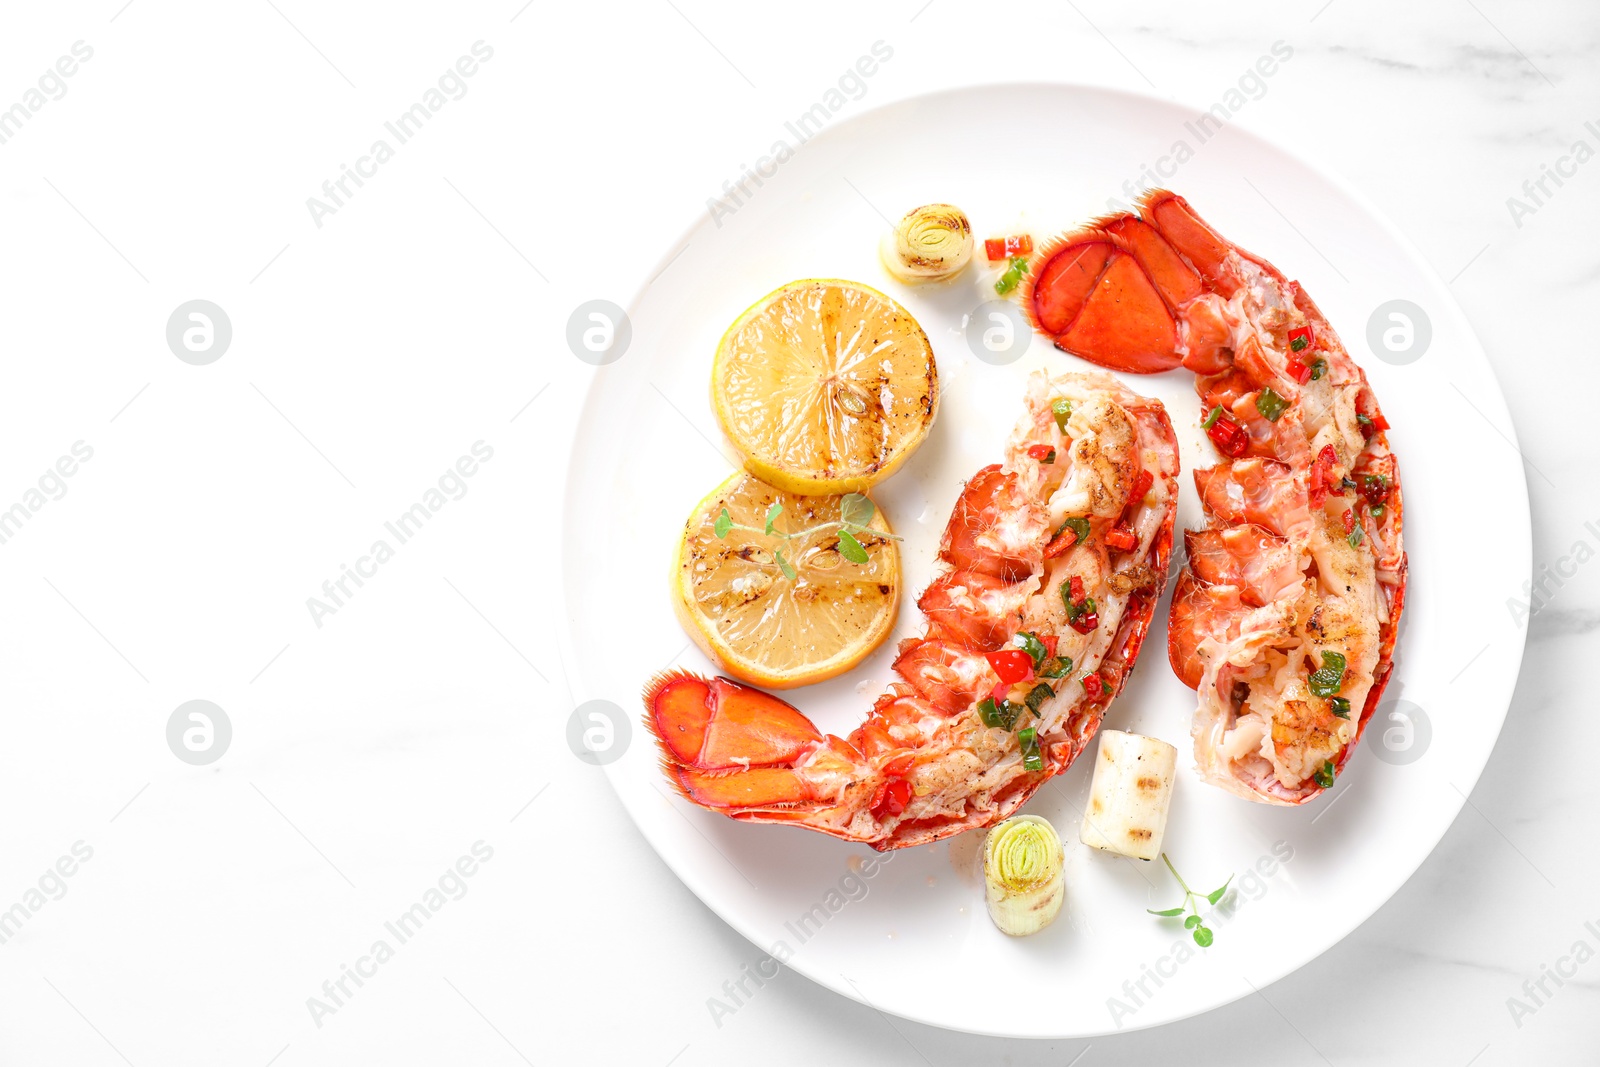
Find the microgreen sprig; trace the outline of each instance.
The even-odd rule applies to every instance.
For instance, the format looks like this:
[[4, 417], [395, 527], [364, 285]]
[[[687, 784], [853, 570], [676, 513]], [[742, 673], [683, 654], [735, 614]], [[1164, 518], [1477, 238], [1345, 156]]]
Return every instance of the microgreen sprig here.
[[[847, 493], [841, 499], [839, 520], [820, 524], [792, 532], [779, 529], [776, 524], [784, 510], [781, 502], [775, 500], [767, 511], [763, 530], [734, 522], [727, 508], [723, 507], [714, 522], [713, 529], [718, 539], [724, 539], [735, 529], [749, 533], [782, 538], [788, 542], [824, 531], [837, 530], [839, 554], [851, 563], [862, 565], [869, 563], [869, 555], [859, 539], [862, 534], [899, 540], [899, 536], [869, 529], [876, 510], [872, 501], [861, 493]], [[787, 580], [795, 580], [798, 572], [779, 548], [774, 553], [777, 564]]]
[[1191, 930], [1195, 942], [1202, 948], [1211, 946], [1214, 932], [1204, 924], [1200, 915], [1197, 900], [1202, 897], [1212, 906], [1216, 905], [1231, 883], [1232, 876], [1219, 888], [1207, 894], [1198, 894], [1190, 889], [1176, 870], [1167, 855], [1163, 851], [1161, 858], [1185, 892], [1184, 903], [1174, 908], [1161, 910], [1147, 909], [1148, 913], [1161, 917], [1176, 917], [1188, 911], [1193, 912], [1184, 919], [1184, 927]]

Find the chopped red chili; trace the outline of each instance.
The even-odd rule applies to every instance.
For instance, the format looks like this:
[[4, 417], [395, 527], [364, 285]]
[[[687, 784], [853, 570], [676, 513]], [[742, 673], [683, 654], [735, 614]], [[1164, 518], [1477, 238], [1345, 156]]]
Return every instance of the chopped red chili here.
[[1012, 684], [1032, 678], [1034, 671], [1033, 659], [1026, 652], [1019, 649], [1008, 649], [995, 652], [986, 653], [985, 657], [994, 671], [1005, 684]]
[[903, 778], [894, 778], [879, 789], [871, 810], [874, 817], [879, 818], [901, 814], [910, 802], [913, 792], [910, 782]]
[[1297, 353], [1301, 352], [1314, 345], [1314, 335], [1312, 329], [1308, 326], [1291, 329], [1288, 335], [1289, 346], [1292, 352]]
[[1060, 533], [1053, 537], [1044, 550], [1044, 558], [1049, 559], [1057, 558], [1062, 555], [1078, 541], [1077, 532], [1070, 527], [1065, 527]]
[[1106, 545], [1124, 552], [1133, 550], [1138, 544], [1138, 537], [1120, 523], [1104, 533], [1103, 540]]
[[987, 259], [992, 262], [1017, 256], [1026, 256], [1032, 253], [1032, 241], [1030, 235], [1023, 234], [985, 240], [985, 251]]
[[1250, 445], [1250, 436], [1238, 423], [1224, 415], [1219, 415], [1207, 430], [1207, 435], [1219, 452], [1231, 458], [1237, 458], [1244, 455]]
[[1309, 493], [1310, 503], [1313, 508], [1320, 508], [1325, 503], [1329, 490], [1337, 485], [1333, 475], [1333, 470], [1337, 462], [1337, 455], [1332, 445], [1325, 445], [1320, 451], [1314, 461], [1309, 478]]
[[1055, 449], [1048, 445], [1032, 445], [1026, 450], [1029, 457], [1044, 463], [1053, 463], [1055, 459]]
[[1351, 532], [1355, 526], [1355, 518], [1352, 509], [1346, 508], [1343, 513], [1342, 518], [1344, 529], [1347, 534]]
[[1091, 673], [1084, 676], [1083, 683], [1086, 693], [1090, 698], [1097, 699], [1102, 695], [1104, 688], [1102, 681], [1098, 673]]
[[1135, 480], [1128, 499], [1128, 508], [1135, 508], [1140, 504], [1153, 485], [1154, 477], [1148, 469], [1141, 469]]

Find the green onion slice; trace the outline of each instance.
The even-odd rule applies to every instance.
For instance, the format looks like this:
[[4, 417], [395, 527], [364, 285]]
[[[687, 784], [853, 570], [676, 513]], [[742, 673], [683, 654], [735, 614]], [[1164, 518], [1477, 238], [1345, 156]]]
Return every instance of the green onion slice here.
[[1034, 664], [1036, 672], [1048, 655], [1045, 645], [1032, 632], [1020, 631], [1013, 637], [1013, 644], [1020, 649], [1028, 653]]
[[1049, 678], [1058, 678], [1063, 677], [1072, 671], [1074, 664], [1070, 657], [1050, 657], [1035, 671], [1040, 677]]
[[1317, 785], [1324, 789], [1332, 787], [1336, 778], [1335, 766], [1331, 760], [1325, 760], [1314, 776]]
[[1202, 424], [1203, 429], [1209, 430], [1217, 423], [1223, 412], [1222, 406], [1218, 405], [1211, 410]]
[[1073, 410], [1070, 400], [1063, 398], [1057, 398], [1052, 402], [1051, 410], [1059, 430], [1065, 434], [1067, 428], [1067, 423]]
[[1018, 732], [1018, 739], [1022, 750], [1024, 769], [1030, 771], [1042, 771], [1044, 766], [1037, 740], [1035, 728], [1029, 727]]
[[1288, 405], [1286, 400], [1270, 388], [1263, 388], [1257, 395], [1255, 403], [1258, 412], [1267, 419], [1274, 422], [1279, 419]]

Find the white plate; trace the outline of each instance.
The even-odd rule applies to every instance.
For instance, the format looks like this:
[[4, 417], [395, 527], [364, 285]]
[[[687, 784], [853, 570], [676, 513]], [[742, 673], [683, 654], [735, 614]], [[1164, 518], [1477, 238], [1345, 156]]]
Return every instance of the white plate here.
[[[562, 650], [577, 699], [614, 701], [623, 719], [606, 773], [643, 833], [680, 878], [735, 929], [812, 980], [877, 1008], [937, 1026], [1007, 1036], [1076, 1037], [1173, 1021], [1249, 994], [1318, 956], [1380, 907], [1426, 858], [1470, 793], [1502, 725], [1520, 661], [1521, 637], [1504, 605], [1531, 572], [1526, 486], [1501, 394], [1476, 339], [1444, 286], [1405, 239], [1349, 190], [1269, 144], [1228, 127], [1200, 144], [1187, 112], [1167, 103], [1097, 89], [1037, 85], [969, 89], [898, 103], [829, 128], [776, 168], [733, 214], [699, 220], [631, 307], [632, 345], [595, 375], [573, 447], [563, 531], [568, 632]], [[975, 858], [983, 834], [882, 856], [799, 828], [738, 824], [671, 796], [639, 720], [641, 686], [665, 666], [711, 669], [678, 628], [667, 598], [667, 570], [684, 517], [733, 467], [709, 406], [707, 382], [716, 341], [741, 310], [780, 284], [803, 277], [852, 277], [890, 293], [922, 321], [939, 359], [943, 405], [931, 436], [907, 467], [874, 493], [905, 539], [906, 634], [920, 625], [913, 598], [929, 578], [933, 550], [963, 478], [998, 458], [1030, 369], [1085, 367], [1037, 337], [1020, 361], [1000, 367], [973, 358], [963, 320], [987, 295], [987, 273], [974, 271], [948, 287], [908, 288], [887, 277], [874, 251], [886, 221], [923, 202], [952, 201], [967, 210], [980, 236], [1027, 230], [1039, 239], [1107, 210], [1107, 200], [1182, 140], [1197, 151], [1166, 181], [1225, 235], [1303, 282], [1369, 375], [1389, 419], [1404, 478], [1410, 583], [1394, 682], [1337, 788], [1301, 810], [1255, 806], [1197, 782], [1187, 744], [1194, 699], [1165, 663], [1163, 601], [1139, 667], [1105, 724], [1165, 738], [1184, 754], [1165, 846], [1195, 888], [1212, 889], [1235, 874], [1232, 914], [1215, 917], [1216, 944], [1201, 953], [1174, 922], [1145, 914], [1182, 900], [1165, 868], [1093, 854], [1076, 840], [1091, 759], [1044, 787], [1025, 810], [1050, 818], [1068, 845], [1068, 904], [1054, 927], [1031, 939], [1008, 940], [986, 918]], [[788, 695], [826, 731], [848, 734], [890, 678], [891, 644], [846, 677]], [[1181, 527], [1199, 523], [1188, 469], [1211, 462], [1189, 374], [1123, 378], [1167, 403], [1183, 444]], [[1432, 344], [1408, 366], [1377, 359], [1367, 340], [1368, 317], [1392, 298], [1420, 304], [1431, 322]], [[1467, 486], [1494, 486], [1493, 516], [1460, 512]], [[1398, 700], [1423, 711], [1428, 731], [1389, 714]], [[1492, 640], [1516, 657], [1473, 656]]]

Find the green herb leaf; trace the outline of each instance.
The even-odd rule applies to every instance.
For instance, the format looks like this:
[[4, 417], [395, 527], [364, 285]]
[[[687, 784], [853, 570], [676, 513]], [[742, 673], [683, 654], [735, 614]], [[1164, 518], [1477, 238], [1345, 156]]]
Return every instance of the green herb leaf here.
[[1309, 688], [1313, 695], [1326, 698], [1331, 698], [1337, 694], [1341, 683], [1341, 675], [1326, 669], [1320, 669], [1311, 673], [1309, 677]]
[[1207, 895], [1208, 902], [1213, 905], [1217, 904], [1231, 883], [1231, 875], [1227, 882], [1220, 888]]
[[847, 493], [841, 498], [840, 511], [840, 522], [848, 527], [865, 528], [871, 523], [876, 509], [872, 501], [865, 495], [858, 493]]
[[1276, 422], [1287, 408], [1287, 401], [1270, 388], [1263, 388], [1257, 395], [1255, 403], [1258, 412], [1269, 421]]
[[1185, 919], [1184, 924], [1185, 928], [1192, 929], [1202, 924], [1202, 918], [1197, 914], [1191, 914]]
[[776, 561], [785, 577], [793, 582], [797, 577], [797, 572], [793, 566], [786, 560], [781, 550], [776, 550], [775, 555]]
[[731, 530], [733, 525], [731, 516], [726, 507], [723, 507], [714, 523], [714, 532], [719, 539], [725, 539]]
[[1311, 692], [1318, 697], [1331, 698], [1337, 695], [1341, 686], [1346, 669], [1346, 659], [1341, 653], [1324, 651], [1322, 655], [1323, 667], [1315, 671], [1310, 675], [1308, 683]]
[[1072, 406], [1070, 400], [1063, 398], [1057, 398], [1052, 401], [1051, 410], [1059, 430], [1064, 434], [1067, 430], [1067, 424], [1072, 411]]
[[1147, 913], [1162, 917], [1175, 917], [1184, 913], [1186, 907], [1181, 906], [1159, 911], [1151, 909], [1147, 909]]
[[774, 501], [769, 508], [766, 515], [764, 532], [769, 535], [773, 534], [775, 521], [782, 514], [783, 508], [781, 502]]
[[1193, 938], [1198, 945], [1203, 948], [1210, 947], [1213, 942], [1213, 933], [1208, 927], [1200, 926], [1194, 929], [1193, 934]]
[[852, 563], [862, 565], [869, 562], [869, 556], [856, 537], [847, 530], [841, 529], [838, 534], [839, 550], [841, 555]]

